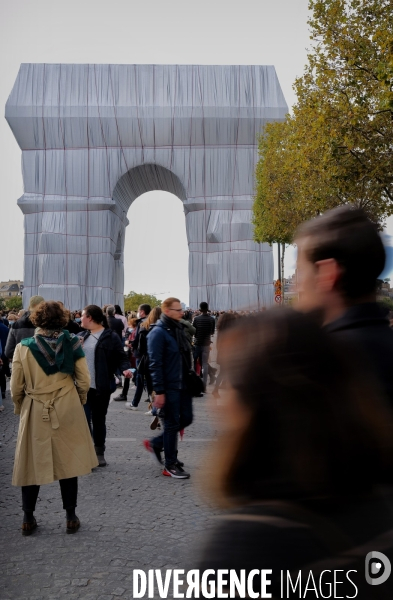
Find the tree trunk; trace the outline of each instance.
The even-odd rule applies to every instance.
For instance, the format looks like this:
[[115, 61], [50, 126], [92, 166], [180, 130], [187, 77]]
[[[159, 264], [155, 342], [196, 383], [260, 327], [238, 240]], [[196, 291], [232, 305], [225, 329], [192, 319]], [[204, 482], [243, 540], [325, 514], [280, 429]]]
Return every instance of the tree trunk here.
[[281, 303], [284, 304], [284, 264], [285, 248], [285, 244], [286, 243], [282, 244], [281, 263], [281, 280], [282, 298]]

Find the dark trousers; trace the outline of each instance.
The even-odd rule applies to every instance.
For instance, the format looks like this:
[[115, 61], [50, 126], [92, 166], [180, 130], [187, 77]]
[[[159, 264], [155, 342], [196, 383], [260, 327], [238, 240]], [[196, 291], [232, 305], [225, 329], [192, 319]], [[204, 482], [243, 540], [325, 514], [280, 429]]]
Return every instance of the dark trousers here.
[[192, 398], [186, 390], [168, 390], [164, 393], [166, 398], [164, 412], [164, 432], [151, 440], [151, 444], [158, 449], [164, 449], [165, 457], [165, 466], [171, 466], [176, 462], [177, 456], [177, 452], [178, 432], [191, 424], [193, 419], [192, 404]]
[[[78, 481], [77, 477], [60, 480], [59, 481], [63, 505], [64, 510], [71, 510], [77, 506]], [[29, 486], [22, 486], [22, 507], [25, 512], [35, 512], [36, 504], [40, 488], [38, 485], [31, 485]]]
[[[138, 370], [135, 377], [136, 388], [133, 400], [132, 401], [133, 406], [138, 406], [143, 394], [144, 386], [144, 375], [139, 373]], [[140, 362], [140, 359], [137, 359], [136, 362], [137, 368]]]
[[10, 375], [9, 362], [5, 355], [2, 355], [2, 359], [3, 363], [2, 368], [0, 365], [0, 383], [1, 393], [4, 394], [6, 393], [6, 376], [9, 377]]
[[193, 352], [194, 363], [198, 358], [202, 368], [202, 376], [204, 385], [204, 389], [206, 390], [209, 367], [208, 363], [210, 351], [210, 345], [206, 346], [195, 346]]
[[105, 450], [106, 430], [106, 416], [110, 399], [110, 392], [98, 392], [96, 389], [90, 388], [87, 397], [87, 401], [84, 407], [85, 412], [90, 431], [94, 441], [94, 445], [103, 451]]
[[122, 393], [121, 391], [122, 396], [127, 397], [128, 391], [129, 391], [130, 383], [130, 378], [124, 378], [123, 388]]

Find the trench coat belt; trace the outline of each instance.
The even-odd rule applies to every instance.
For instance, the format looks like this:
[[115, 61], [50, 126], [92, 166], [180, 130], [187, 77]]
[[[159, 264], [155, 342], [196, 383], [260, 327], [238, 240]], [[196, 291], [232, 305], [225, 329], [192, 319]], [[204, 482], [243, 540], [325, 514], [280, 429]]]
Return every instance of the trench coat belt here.
[[[59, 429], [59, 421], [54, 404], [56, 400], [63, 396], [74, 388], [74, 381], [69, 377], [67, 377], [63, 380], [49, 385], [43, 388], [35, 389], [26, 387], [25, 391], [25, 395], [34, 400], [43, 404], [42, 419], [44, 421], [50, 421], [53, 429]], [[40, 394], [46, 394], [55, 391], [60, 392], [54, 397], [46, 401], [41, 400], [39, 397]]]

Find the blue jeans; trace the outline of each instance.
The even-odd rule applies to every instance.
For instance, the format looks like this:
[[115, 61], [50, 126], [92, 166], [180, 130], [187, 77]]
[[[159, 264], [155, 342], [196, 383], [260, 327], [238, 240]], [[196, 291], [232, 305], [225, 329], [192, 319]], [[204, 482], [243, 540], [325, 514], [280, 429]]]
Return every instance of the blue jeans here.
[[164, 449], [165, 457], [165, 466], [169, 467], [175, 463], [177, 458], [177, 452], [178, 432], [191, 424], [193, 419], [192, 404], [192, 398], [186, 390], [168, 390], [164, 393], [166, 398], [164, 412], [164, 432], [151, 440], [151, 444], [160, 450]]
[[194, 362], [199, 358], [202, 367], [202, 371], [204, 388], [206, 390], [208, 374], [208, 370], [209, 366], [208, 363], [210, 351], [210, 345], [206, 346], [195, 346], [193, 353], [194, 358]]

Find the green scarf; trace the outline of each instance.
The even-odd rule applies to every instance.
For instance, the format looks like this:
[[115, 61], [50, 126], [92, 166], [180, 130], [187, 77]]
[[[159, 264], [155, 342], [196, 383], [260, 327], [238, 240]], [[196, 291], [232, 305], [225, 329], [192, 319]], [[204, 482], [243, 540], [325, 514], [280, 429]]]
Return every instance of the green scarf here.
[[27, 346], [46, 375], [54, 374], [59, 372], [70, 374], [74, 374], [74, 363], [80, 358], [85, 356], [84, 352], [82, 348], [81, 339], [73, 334], [70, 334], [67, 330], [55, 331], [44, 330], [37, 328], [33, 337], [21, 340], [21, 345]]

